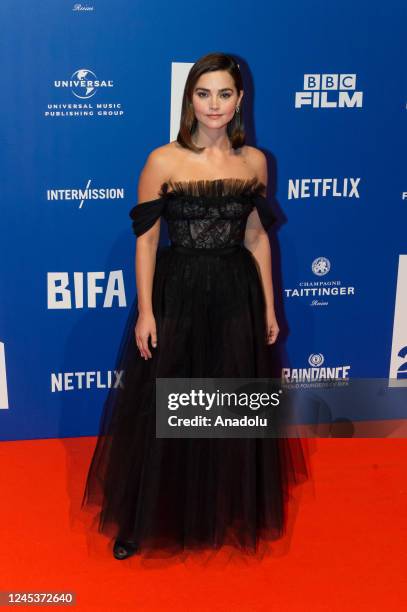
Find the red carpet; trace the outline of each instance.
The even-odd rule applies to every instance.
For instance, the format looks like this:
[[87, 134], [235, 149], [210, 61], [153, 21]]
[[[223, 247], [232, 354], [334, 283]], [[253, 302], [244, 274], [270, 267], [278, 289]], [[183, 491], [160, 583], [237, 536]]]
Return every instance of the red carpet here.
[[72, 439], [5, 442], [0, 444], [1, 472], [1, 591], [21, 591], [40, 592], [71, 591], [76, 592], [78, 610], [189, 610], [300, 611], [404, 610], [407, 606], [406, 553], [407, 541], [407, 441], [402, 439], [327, 439], [310, 440], [311, 481], [296, 488], [287, 537], [274, 544], [272, 554], [264, 557], [243, 557], [228, 549], [204, 559], [194, 554], [183, 560], [141, 559], [137, 557], [119, 562], [112, 557], [108, 538], [88, 529], [94, 515], [79, 508], [88, 463], [95, 442], [94, 438]]

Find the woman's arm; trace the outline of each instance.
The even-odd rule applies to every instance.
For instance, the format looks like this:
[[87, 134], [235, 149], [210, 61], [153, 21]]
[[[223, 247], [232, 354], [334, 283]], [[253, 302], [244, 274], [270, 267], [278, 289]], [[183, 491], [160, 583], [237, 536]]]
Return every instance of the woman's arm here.
[[[247, 222], [244, 240], [244, 244], [251, 252], [257, 262], [261, 279], [265, 301], [265, 312], [267, 331], [267, 344], [273, 344], [277, 338], [279, 330], [275, 315], [273, 283], [272, 278], [272, 258], [269, 238], [261, 222], [257, 209], [255, 207], [249, 216]], [[268, 178], [266, 157], [260, 150], [254, 149], [252, 154], [253, 166], [255, 169], [257, 178], [267, 186], [267, 182]]]
[[244, 244], [252, 253], [258, 265], [262, 283], [266, 305], [266, 309], [270, 310], [274, 310], [274, 296], [272, 278], [271, 249], [268, 236], [261, 223], [257, 210], [255, 208], [250, 214], [248, 218], [245, 235]]
[[[154, 225], [147, 231], [137, 238], [135, 256], [135, 271], [139, 313], [152, 314], [152, 290], [156, 259], [156, 254], [159, 242], [160, 234], [160, 218], [158, 218]], [[165, 163], [164, 155], [158, 148], [150, 153], [144, 166], [140, 174], [138, 186], [138, 202], [137, 206], [142, 206], [143, 202], [147, 202], [158, 198], [161, 185], [167, 178], [164, 173]]]
[[[139, 313], [135, 328], [135, 339], [141, 355], [145, 360], [152, 357], [149, 345], [149, 337], [153, 348], [157, 347], [157, 333], [155, 319], [152, 306], [152, 295], [153, 281], [156, 263], [156, 256], [160, 234], [160, 218], [158, 218], [154, 225], [137, 238], [135, 256], [135, 271]], [[139, 177], [138, 192], [138, 206], [143, 206], [144, 203], [158, 198], [162, 183], [167, 180], [167, 166], [164, 153], [159, 148], [150, 153]]]

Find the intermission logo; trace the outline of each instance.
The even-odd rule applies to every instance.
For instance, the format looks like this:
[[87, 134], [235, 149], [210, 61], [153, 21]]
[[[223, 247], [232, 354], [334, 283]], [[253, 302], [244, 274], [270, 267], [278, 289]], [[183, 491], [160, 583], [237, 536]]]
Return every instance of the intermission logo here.
[[0, 409], [8, 409], [9, 407], [8, 399], [7, 378], [6, 366], [5, 355], [5, 347], [4, 343], [0, 342]]
[[50, 385], [52, 393], [58, 392], [78, 390], [100, 389], [124, 387], [122, 382], [123, 370], [118, 371], [114, 370], [109, 370], [105, 372], [98, 371], [76, 372], [63, 372], [51, 373], [51, 380]]
[[301, 108], [306, 107], [331, 109], [332, 108], [361, 108], [363, 104], [363, 91], [356, 91], [356, 74], [304, 74], [303, 91], [299, 91], [295, 92], [295, 108]]
[[315, 386], [320, 387], [322, 383], [327, 383], [327, 386], [336, 386], [339, 384], [346, 384], [349, 379], [349, 375], [350, 365], [325, 365], [325, 356], [321, 353], [311, 353], [308, 358], [309, 367], [299, 368], [282, 368], [282, 372], [281, 376], [283, 384], [303, 388]]
[[124, 199], [125, 193], [124, 189], [116, 187], [95, 188], [91, 188], [91, 179], [89, 179], [84, 188], [61, 188], [47, 189], [46, 194], [47, 201], [72, 201], [79, 202], [78, 208], [82, 208], [85, 200], [107, 200]]
[[114, 86], [113, 80], [109, 79], [102, 79], [98, 78], [95, 72], [87, 68], [80, 68], [73, 73], [69, 79], [55, 79], [53, 85], [55, 90], [59, 90], [62, 92], [68, 92], [79, 101], [71, 102], [48, 103], [44, 116], [54, 118], [69, 117], [69, 118], [89, 116], [90, 117], [112, 117], [123, 116], [124, 112], [121, 102], [104, 102], [102, 101], [94, 103], [92, 99], [97, 93], [99, 97], [106, 92], [110, 93]]
[[288, 186], [288, 199], [298, 199], [327, 197], [346, 198], [360, 198], [358, 188], [361, 178], [346, 177], [344, 178], [317, 178], [289, 179]]
[[85, 272], [48, 272], [47, 277], [47, 305], [48, 309], [63, 309], [68, 310], [73, 309], [92, 308], [103, 307], [101, 308], [127, 307], [123, 275], [122, 269], [108, 272], [102, 271], [83, 273]]
[[[328, 306], [330, 297], [343, 297], [355, 295], [355, 287], [343, 285], [343, 281], [336, 279], [328, 279], [321, 280], [303, 280], [298, 283], [297, 287], [293, 288], [285, 288], [284, 293], [287, 298], [305, 298], [310, 300], [310, 306]], [[311, 262], [311, 270], [314, 275], [318, 277], [324, 277], [331, 271], [331, 263], [329, 259], [325, 257], [318, 257]]]

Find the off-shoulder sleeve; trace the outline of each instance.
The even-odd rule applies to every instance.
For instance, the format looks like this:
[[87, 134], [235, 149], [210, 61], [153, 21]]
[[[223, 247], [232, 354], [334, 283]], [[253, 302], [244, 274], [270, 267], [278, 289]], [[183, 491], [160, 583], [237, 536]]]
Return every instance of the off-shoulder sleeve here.
[[266, 197], [259, 194], [255, 194], [254, 203], [258, 213], [261, 222], [263, 226], [266, 231], [277, 221], [277, 218], [272, 211], [269, 203]]
[[130, 210], [129, 215], [132, 220], [132, 226], [133, 232], [137, 237], [143, 234], [150, 229], [161, 215], [163, 211], [165, 203], [164, 199], [161, 198], [138, 204]]

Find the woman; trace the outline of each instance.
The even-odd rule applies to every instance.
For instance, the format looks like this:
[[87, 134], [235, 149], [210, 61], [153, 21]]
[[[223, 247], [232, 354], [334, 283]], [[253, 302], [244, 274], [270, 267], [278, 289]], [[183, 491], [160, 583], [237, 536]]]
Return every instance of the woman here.
[[[125, 371], [125, 385], [110, 389], [102, 415], [100, 432], [87, 479], [83, 502], [100, 504], [99, 531], [115, 535], [113, 554], [119, 560], [137, 553], [213, 548], [229, 543], [246, 552], [256, 550], [261, 540], [274, 540], [284, 534], [289, 486], [307, 478], [306, 464], [299, 439], [192, 438], [188, 439], [157, 438], [155, 434], [155, 378], [214, 377], [271, 377], [270, 348], [280, 333], [274, 310], [270, 245], [266, 231], [274, 220], [266, 199], [267, 169], [264, 153], [246, 144], [241, 111], [244, 91], [239, 67], [233, 57], [215, 52], [198, 60], [190, 70], [184, 91], [180, 129], [176, 140], [151, 152], [139, 178], [138, 203], [130, 212], [137, 240], [136, 261], [137, 304], [133, 304], [117, 359], [116, 369]], [[161, 216], [167, 221], [171, 245], [158, 249]]]

